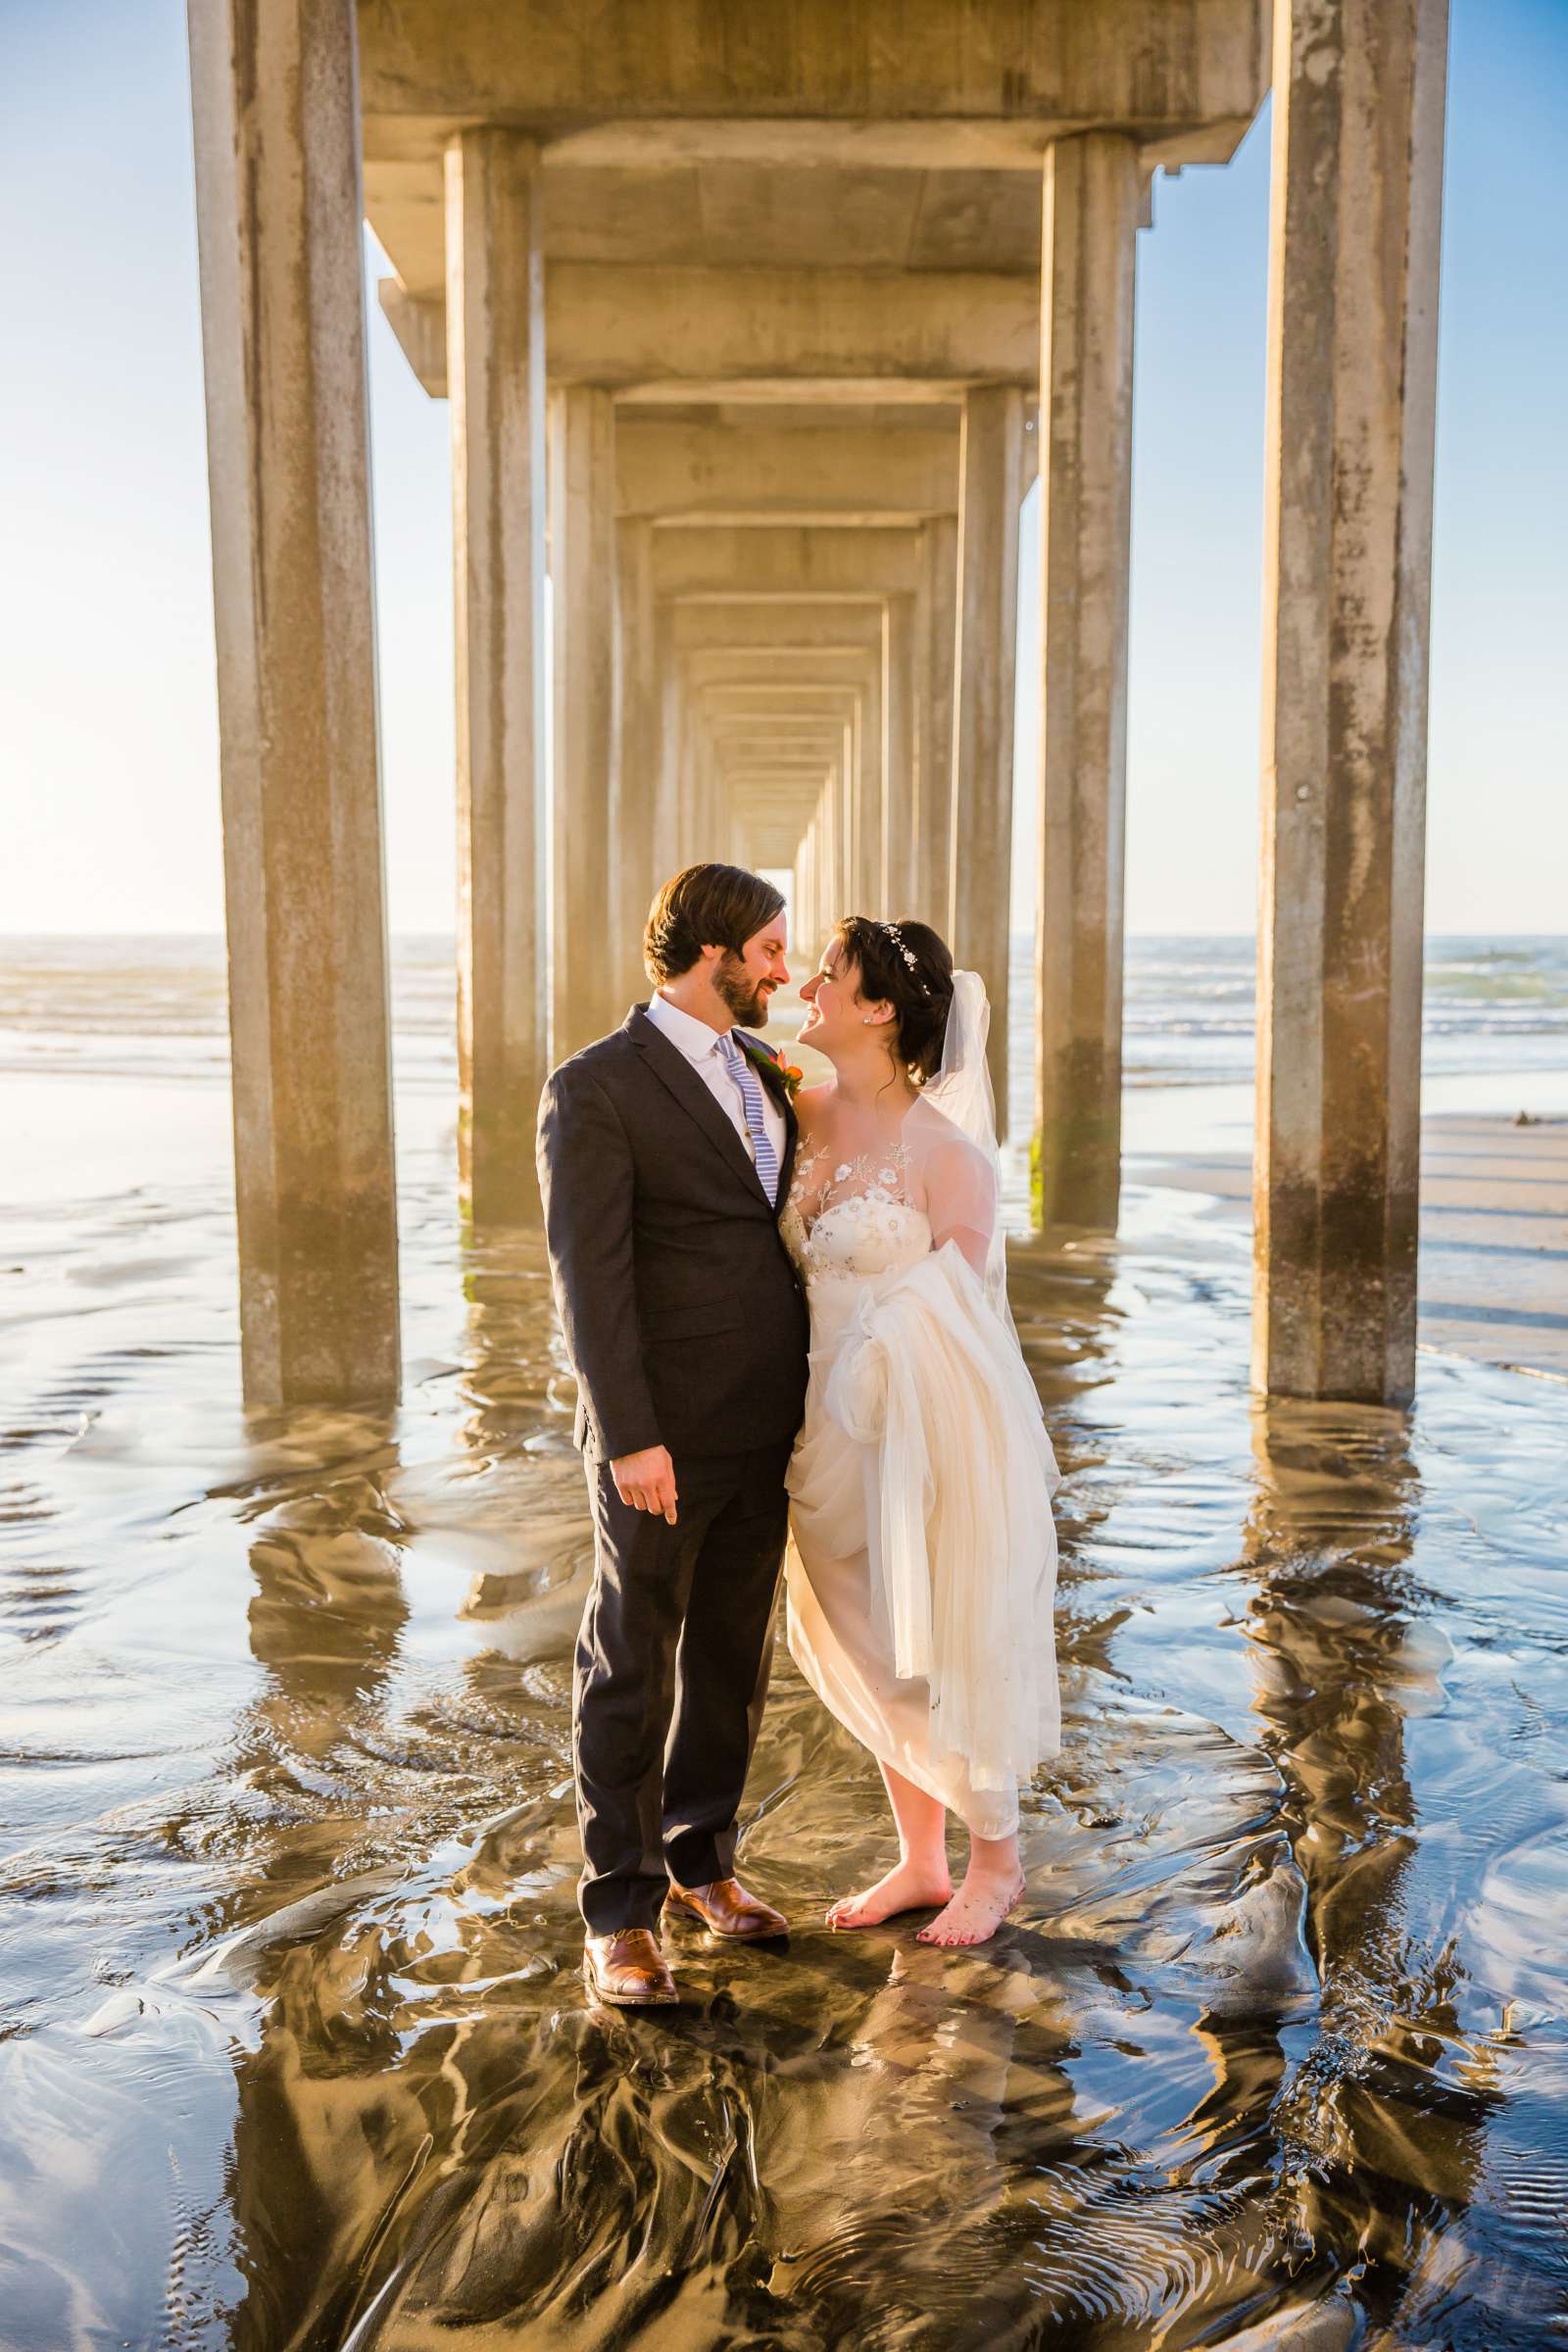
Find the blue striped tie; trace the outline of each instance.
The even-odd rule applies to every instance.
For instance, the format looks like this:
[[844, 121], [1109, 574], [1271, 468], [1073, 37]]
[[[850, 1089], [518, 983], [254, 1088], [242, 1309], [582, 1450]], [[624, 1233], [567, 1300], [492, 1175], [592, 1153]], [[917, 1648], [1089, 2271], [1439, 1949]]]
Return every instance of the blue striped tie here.
[[761, 1083], [752, 1062], [731, 1034], [725, 1033], [718, 1041], [718, 1049], [740, 1090], [748, 1134], [752, 1145], [758, 1173], [770, 1204], [776, 1204], [779, 1180], [779, 1163], [765, 1121]]

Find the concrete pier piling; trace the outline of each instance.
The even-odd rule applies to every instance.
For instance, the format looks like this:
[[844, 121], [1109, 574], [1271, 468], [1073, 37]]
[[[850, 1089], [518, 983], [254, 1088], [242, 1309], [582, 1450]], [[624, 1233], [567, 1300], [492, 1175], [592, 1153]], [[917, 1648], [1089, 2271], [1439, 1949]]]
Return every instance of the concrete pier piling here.
[[1037, 945], [1038, 1043], [1035, 1190], [1041, 1220], [1114, 1230], [1119, 1197], [1127, 661], [1130, 542], [1134, 260], [1139, 209], [1137, 146], [1123, 134], [1096, 132], [1053, 143], [1045, 163], [1042, 276], [1040, 885]]
[[1257, 1123], [1254, 1152], [1254, 1379], [1270, 1394], [1405, 1402], [1414, 1391], [1425, 772], [1439, 257], [1447, 0], [1282, 0], [1277, 11], [1269, 368], [1262, 865], [1260, 869]]
[[218, 665], [243, 1377], [247, 1399], [260, 1406], [384, 1397], [397, 1389], [400, 1365], [387, 955], [377, 735], [355, 28], [352, 0], [257, 11], [234, 0], [191, 0], [190, 28]]
[[552, 817], [555, 859], [552, 955], [551, 1059], [556, 1063], [606, 1032], [619, 1016], [616, 964], [606, 935], [616, 896], [612, 877], [620, 852], [613, 829], [616, 593], [615, 419], [612, 396], [598, 386], [570, 385], [554, 395], [550, 406], [551, 474], [550, 528], [554, 629], [554, 723]]
[[457, 705], [459, 1131], [461, 1180], [466, 1207], [478, 1224], [512, 1221], [534, 1205], [531, 1110], [548, 1068], [548, 781], [545, 721], [545, 352], [537, 146], [512, 130], [478, 127], [453, 137], [444, 150], [446, 367], [452, 430]]
[[1013, 759], [1019, 514], [1024, 491], [1024, 399], [1017, 386], [971, 386], [964, 399], [960, 460], [954, 742], [951, 769], [951, 837], [962, 852], [952, 860], [949, 934], [956, 956], [984, 978], [992, 1008], [991, 1070], [1000, 1122], [1005, 1125], [1013, 785]]

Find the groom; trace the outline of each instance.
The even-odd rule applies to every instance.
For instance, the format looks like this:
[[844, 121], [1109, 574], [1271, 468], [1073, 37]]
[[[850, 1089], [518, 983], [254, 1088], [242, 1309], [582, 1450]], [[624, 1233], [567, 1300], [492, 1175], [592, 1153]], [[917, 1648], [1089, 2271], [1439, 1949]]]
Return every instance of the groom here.
[[765, 1025], [769, 997], [788, 980], [782, 898], [760, 877], [723, 863], [690, 866], [663, 886], [649, 914], [643, 956], [657, 993], [622, 1025], [556, 1069], [540, 1102], [538, 1155], [553, 1283], [579, 1396], [575, 1437], [584, 1453], [595, 1521], [595, 1572], [575, 1655], [573, 1730], [589, 1993], [620, 2006], [674, 2002], [677, 1988], [655, 1933], [666, 1898], [721, 1936], [748, 1938], [785, 1934], [784, 1916], [745, 1890], [733, 1875], [738, 1809], [762, 1709], [787, 1519], [784, 1476], [805, 1404], [808, 1326], [803, 1289], [777, 1230], [798, 1138], [794, 1113], [776, 1057], [736, 1024]]

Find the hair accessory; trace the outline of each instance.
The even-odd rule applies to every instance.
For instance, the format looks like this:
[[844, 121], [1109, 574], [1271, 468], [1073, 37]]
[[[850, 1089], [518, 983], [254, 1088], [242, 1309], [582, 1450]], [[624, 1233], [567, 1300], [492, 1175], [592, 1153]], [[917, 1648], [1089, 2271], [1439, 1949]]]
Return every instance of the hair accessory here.
[[888, 934], [906, 964], [916, 979], [922, 995], [928, 997], [931, 993], [930, 987], [919, 972], [917, 956], [907, 947], [898, 923], [878, 919], [878, 927]]

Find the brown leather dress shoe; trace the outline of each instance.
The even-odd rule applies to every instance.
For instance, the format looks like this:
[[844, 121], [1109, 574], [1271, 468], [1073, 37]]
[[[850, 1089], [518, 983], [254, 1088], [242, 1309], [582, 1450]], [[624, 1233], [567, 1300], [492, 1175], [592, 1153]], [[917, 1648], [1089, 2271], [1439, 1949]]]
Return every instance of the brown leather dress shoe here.
[[711, 1935], [738, 1939], [780, 1938], [789, 1933], [786, 1916], [746, 1890], [733, 1876], [699, 1887], [684, 1887], [671, 1882], [666, 1900], [698, 1917]]
[[608, 1935], [589, 1935], [585, 1937], [583, 1971], [589, 1996], [608, 2004], [621, 2006], [671, 2005], [679, 1999], [675, 1983], [653, 1933], [645, 1929], [630, 1929]]

